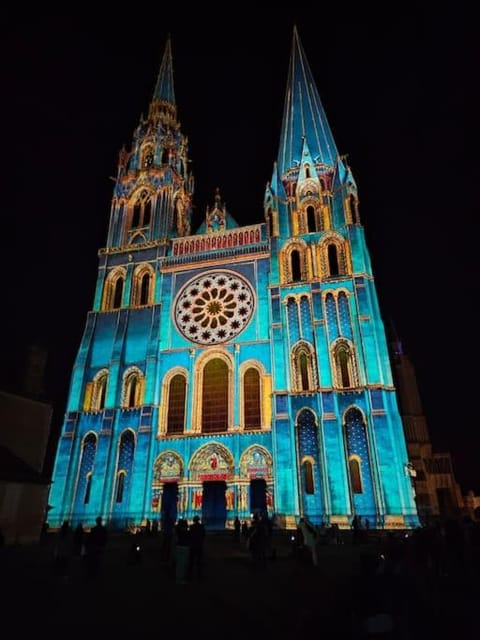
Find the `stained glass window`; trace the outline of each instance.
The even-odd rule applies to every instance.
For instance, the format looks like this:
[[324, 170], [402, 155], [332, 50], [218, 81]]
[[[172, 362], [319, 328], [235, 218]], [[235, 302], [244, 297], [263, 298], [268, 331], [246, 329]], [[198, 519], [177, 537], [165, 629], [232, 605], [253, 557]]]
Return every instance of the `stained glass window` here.
[[246, 370], [244, 377], [244, 429], [257, 429], [261, 428], [260, 392], [260, 376], [258, 370], [252, 367]]
[[207, 433], [227, 431], [228, 425], [228, 366], [223, 360], [216, 358], [211, 360], [205, 365], [203, 373], [202, 408], [202, 432]]
[[177, 374], [171, 378], [169, 386], [168, 405], [167, 428], [167, 433], [183, 433], [184, 429], [185, 413], [186, 383], [185, 375]]

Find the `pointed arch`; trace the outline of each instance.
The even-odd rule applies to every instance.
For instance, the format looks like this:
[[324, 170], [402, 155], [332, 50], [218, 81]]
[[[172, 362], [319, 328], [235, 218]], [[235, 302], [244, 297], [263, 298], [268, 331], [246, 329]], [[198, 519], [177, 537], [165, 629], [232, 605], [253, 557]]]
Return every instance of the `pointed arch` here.
[[156, 459], [153, 466], [153, 485], [157, 486], [166, 481], [178, 481], [183, 477], [185, 466], [183, 460], [179, 454], [172, 450], [168, 450], [161, 453]]
[[140, 406], [144, 403], [145, 381], [145, 377], [142, 371], [137, 366], [132, 366], [125, 371], [123, 375], [121, 406], [124, 408], [131, 408]]
[[318, 420], [315, 413], [309, 408], [302, 408], [296, 416], [296, 439], [297, 459], [299, 478], [299, 488], [300, 494], [299, 499], [302, 513], [317, 521], [323, 511], [324, 499], [321, 487], [321, 464]]
[[260, 477], [271, 478], [273, 475], [273, 459], [271, 453], [264, 447], [256, 444], [250, 446], [241, 454], [239, 463], [240, 477], [244, 479], [249, 479], [252, 477]]
[[233, 390], [233, 377], [234, 365], [232, 356], [226, 351], [219, 349], [208, 351], [198, 358], [195, 369], [195, 409], [193, 418], [195, 432], [210, 433], [218, 433], [226, 431], [232, 428], [232, 422], [233, 410], [232, 406]]
[[366, 420], [362, 411], [357, 406], [351, 406], [344, 412], [344, 434], [350, 495], [354, 513], [361, 514], [365, 516], [374, 516], [376, 512], [376, 501], [372, 476], [371, 463], [367, 434]]
[[199, 480], [206, 477], [211, 474], [217, 477], [221, 475], [226, 479], [230, 479], [233, 477], [235, 470], [234, 458], [230, 450], [225, 446], [217, 442], [209, 442], [196, 450], [191, 459], [189, 464], [190, 478], [193, 480]]
[[93, 474], [97, 448], [97, 435], [92, 432], [88, 432], [83, 438], [81, 445], [81, 451], [77, 477], [75, 496], [75, 513], [90, 504], [92, 493], [92, 488]]
[[315, 353], [313, 346], [306, 341], [302, 340], [295, 345], [292, 350], [291, 362], [292, 372], [292, 383], [293, 391], [298, 392], [313, 391], [318, 388], [318, 380], [317, 367]]
[[126, 270], [121, 267], [116, 267], [109, 272], [105, 281], [104, 286], [102, 305], [102, 310], [107, 311], [121, 308], [123, 300], [123, 294], [126, 275]]
[[354, 388], [359, 386], [358, 371], [354, 346], [348, 341], [344, 339], [339, 339], [334, 344], [332, 348], [332, 353], [334, 376], [334, 381], [336, 388], [342, 389], [349, 388]]
[[154, 270], [150, 264], [141, 264], [136, 267], [133, 274], [131, 301], [131, 306], [141, 306], [152, 305], [154, 302], [155, 276]]
[[150, 226], [153, 208], [154, 193], [152, 189], [143, 186], [133, 194], [128, 203], [128, 210], [126, 224], [126, 231], [128, 232], [144, 228]]
[[135, 451], [135, 435], [132, 429], [126, 429], [120, 436], [118, 443], [117, 463], [116, 467], [113, 500], [114, 508], [128, 505], [129, 494], [131, 488], [133, 464]]

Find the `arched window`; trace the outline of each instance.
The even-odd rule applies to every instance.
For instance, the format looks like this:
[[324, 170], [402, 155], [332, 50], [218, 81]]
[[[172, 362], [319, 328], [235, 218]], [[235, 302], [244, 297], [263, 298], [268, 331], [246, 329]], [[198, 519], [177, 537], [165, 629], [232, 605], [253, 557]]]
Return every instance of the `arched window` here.
[[297, 249], [293, 249], [291, 253], [290, 260], [291, 258], [291, 278], [293, 282], [302, 280], [301, 260], [300, 253]]
[[351, 384], [349, 368], [348, 364], [349, 364], [350, 353], [346, 346], [342, 345], [337, 349], [336, 356], [340, 382], [342, 388], [349, 388]]
[[202, 403], [202, 422], [201, 429], [203, 433], [214, 433], [228, 430], [228, 393], [229, 377], [228, 366], [226, 362], [219, 358], [213, 358], [206, 363], [203, 372]]
[[309, 390], [308, 367], [308, 362], [307, 355], [303, 350], [299, 355], [299, 368], [301, 384], [301, 390]]
[[317, 231], [317, 228], [315, 214], [315, 210], [314, 206], [310, 205], [308, 205], [306, 210], [307, 216], [307, 228], [309, 233]]
[[167, 433], [172, 434], [183, 433], [185, 420], [186, 383], [185, 375], [179, 374], [175, 374], [170, 381], [168, 395]]
[[121, 403], [123, 408], [130, 408], [137, 407], [142, 405], [145, 385], [145, 379], [142, 372], [136, 367], [131, 367], [124, 373], [123, 380], [122, 399]]
[[354, 456], [350, 456], [349, 461], [349, 468], [351, 485], [353, 493], [358, 494], [363, 493], [362, 483], [360, 462], [359, 458]]
[[140, 296], [140, 305], [144, 305], [148, 304], [149, 300], [150, 283], [151, 277], [150, 273], [144, 273], [141, 279]]
[[151, 221], [152, 202], [150, 193], [145, 188], [137, 195], [136, 199], [131, 206], [131, 218], [130, 229], [135, 229], [149, 226]]
[[310, 168], [309, 165], [306, 165], [305, 168], [305, 175], [306, 179], [309, 179], [311, 176]]
[[257, 369], [253, 367], [249, 367], [245, 372], [243, 380], [244, 388], [244, 429], [261, 429], [261, 422], [260, 375]]
[[317, 379], [316, 363], [313, 348], [308, 342], [303, 341], [295, 347], [292, 354], [293, 378], [293, 390], [299, 392], [314, 390], [318, 386]]
[[136, 375], [132, 375], [128, 381], [127, 400], [127, 406], [132, 407], [136, 406], [136, 400], [138, 385], [138, 378]]
[[116, 473], [115, 495], [115, 502], [119, 504], [125, 501], [128, 495], [128, 490], [130, 487], [135, 447], [135, 440], [133, 432], [129, 429], [122, 433], [120, 440]]
[[310, 460], [305, 460], [303, 464], [304, 480], [305, 494], [314, 494], [314, 487], [313, 466]]
[[332, 243], [333, 244], [329, 244], [327, 250], [328, 260], [329, 276], [335, 276], [339, 275], [339, 269], [338, 254], [336, 245]]
[[349, 207], [350, 211], [351, 221], [354, 225], [358, 223], [358, 214], [357, 201], [354, 195], [350, 193], [349, 200]]
[[116, 280], [114, 287], [114, 291], [112, 309], [119, 309], [122, 305], [123, 291], [123, 287], [124, 283], [123, 278], [119, 277]]
[[133, 276], [132, 283], [131, 306], [142, 306], [150, 304], [153, 304], [154, 286], [154, 272], [150, 265], [144, 263], [136, 267]]
[[102, 373], [94, 382], [93, 405], [93, 410], [101, 411], [105, 406], [107, 384], [108, 380], [108, 373]]
[[81, 505], [86, 505], [90, 502], [92, 483], [92, 477], [96, 452], [97, 442], [97, 438], [94, 433], [90, 433], [85, 436], [82, 444], [81, 457], [79, 468], [78, 481], [76, 495], [76, 504], [77, 508], [81, 508]]

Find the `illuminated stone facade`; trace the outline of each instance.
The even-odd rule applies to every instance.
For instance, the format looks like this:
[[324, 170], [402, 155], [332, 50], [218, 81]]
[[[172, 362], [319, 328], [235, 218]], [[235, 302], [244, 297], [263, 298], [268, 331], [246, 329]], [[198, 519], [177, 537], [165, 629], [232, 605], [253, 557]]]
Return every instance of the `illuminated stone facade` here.
[[407, 464], [408, 457], [365, 235], [359, 218], [357, 188], [349, 167], [339, 155], [299, 39], [295, 31], [278, 157], [264, 196], [264, 221], [241, 228], [227, 211], [218, 192], [199, 229], [191, 230], [193, 179], [189, 172], [187, 141], [180, 128], [174, 94], [171, 51], [168, 41], [147, 118], [135, 130], [130, 151], [121, 150], [112, 203], [106, 247], [100, 250], [96, 294], [73, 369], [65, 419], [59, 443], [50, 498], [52, 526], [67, 518], [89, 524], [99, 515], [118, 528], [164, 517], [202, 517], [208, 526], [223, 526], [237, 516], [247, 519], [254, 510], [275, 513], [285, 526], [293, 526], [300, 516], [348, 527], [354, 514], [368, 518], [372, 527], [414, 526], [418, 521]]

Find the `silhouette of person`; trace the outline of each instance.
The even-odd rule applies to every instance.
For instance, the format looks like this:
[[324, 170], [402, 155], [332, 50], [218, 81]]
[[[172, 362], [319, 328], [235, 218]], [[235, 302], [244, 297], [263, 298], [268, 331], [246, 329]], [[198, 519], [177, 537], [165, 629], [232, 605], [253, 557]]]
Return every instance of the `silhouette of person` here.
[[107, 530], [102, 521], [102, 517], [98, 516], [96, 519], [96, 525], [91, 530], [87, 537], [86, 546], [86, 553], [87, 575], [90, 577], [94, 577], [99, 573], [102, 556], [107, 543]]
[[189, 547], [190, 545], [189, 559], [187, 573], [187, 578], [190, 580], [195, 572], [200, 581], [203, 577], [203, 548], [205, 536], [205, 527], [200, 521], [199, 516], [194, 516], [192, 524], [189, 529]]
[[239, 519], [236, 515], [234, 522], [234, 539], [237, 543], [240, 539], [241, 524]]

